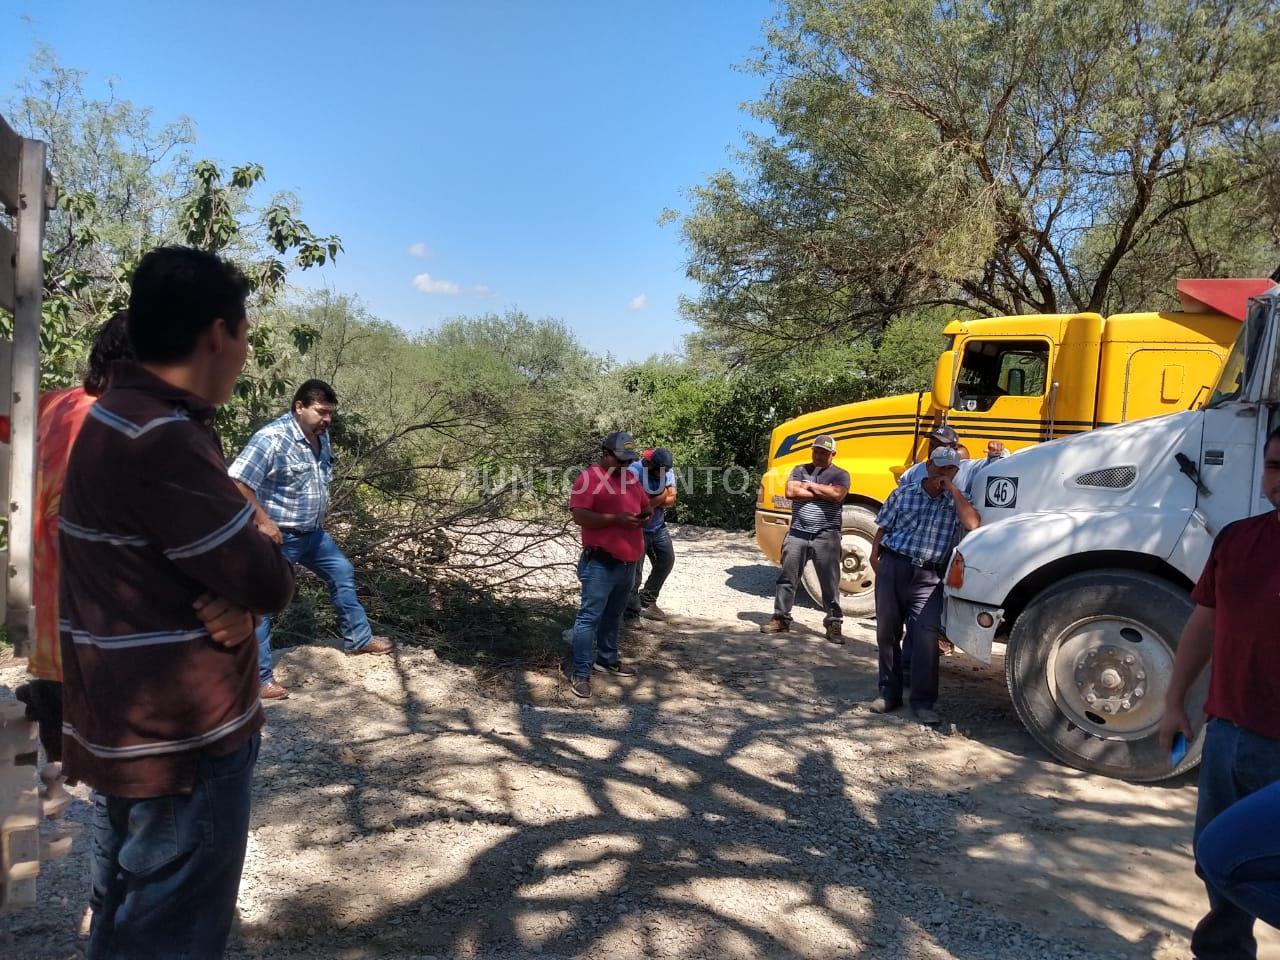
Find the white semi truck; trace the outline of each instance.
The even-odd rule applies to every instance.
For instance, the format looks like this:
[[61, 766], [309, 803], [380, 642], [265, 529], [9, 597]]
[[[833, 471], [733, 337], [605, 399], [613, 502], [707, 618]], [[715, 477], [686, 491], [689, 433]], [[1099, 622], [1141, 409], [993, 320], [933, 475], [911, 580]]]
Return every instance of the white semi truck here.
[[974, 482], [973, 495], [983, 525], [962, 539], [946, 575], [944, 622], [947, 637], [969, 654], [990, 663], [994, 643], [1004, 639], [1006, 680], [1019, 717], [1038, 742], [1060, 760], [1082, 769], [1134, 781], [1157, 781], [1189, 769], [1199, 762], [1207, 673], [1195, 687], [1188, 705], [1198, 737], [1176, 770], [1156, 738], [1180, 633], [1192, 608], [1189, 593], [1200, 574], [1216, 534], [1231, 521], [1273, 509], [1260, 491], [1263, 441], [1280, 419], [1280, 286], [1251, 299], [1246, 319], [1213, 393], [1204, 408], [1115, 426], [1028, 448], [987, 468]]

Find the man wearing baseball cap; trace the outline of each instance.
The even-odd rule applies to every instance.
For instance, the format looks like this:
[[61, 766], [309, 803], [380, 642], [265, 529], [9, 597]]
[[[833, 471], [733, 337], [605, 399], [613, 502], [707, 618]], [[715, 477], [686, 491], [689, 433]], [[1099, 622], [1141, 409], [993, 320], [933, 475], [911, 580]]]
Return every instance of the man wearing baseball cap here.
[[634, 582], [636, 563], [644, 553], [643, 527], [652, 515], [649, 498], [640, 480], [627, 468], [639, 455], [631, 434], [616, 431], [603, 439], [599, 461], [580, 474], [572, 486], [569, 505], [574, 522], [581, 526], [582, 550], [576, 567], [582, 587], [580, 608], [572, 629], [572, 657], [565, 670], [573, 695], [586, 699], [591, 695], [590, 677], [593, 670], [621, 677], [635, 677], [635, 670], [622, 664], [618, 649], [618, 635], [624, 610]]
[[879, 696], [871, 705], [872, 712], [887, 713], [902, 705], [904, 682], [902, 642], [904, 628], [911, 647], [909, 682], [913, 715], [922, 723], [935, 726], [940, 720], [934, 709], [938, 694], [939, 637], [941, 625], [942, 576], [961, 531], [977, 529], [980, 516], [954, 482], [961, 462], [954, 448], [939, 445], [926, 462], [927, 476], [920, 482], [898, 487], [891, 492], [877, 517], [878, 530], [869, 560], [876, 575], [875, 591], [879, 656]]
[[955, 483], [968, 497], [972, 497], [972, 481], [988, 465], [1009, 455], [1001, 441], [990, 441], [987, 446], [986, 456], [979, 460], [969, 459], [967, 451], [959, 441], [956, 431], [948, 425], [943, 424], [927, 434], [928, 448], [925, 460], [912, 464], [899, 478], [899, 485], [917, 484], [925, 478], [928, 456], [941, 447], [951, 447], [960, 454], [960, 464]]
[[826, 637], [834, 643], [842, 644], [842, 610], [840, 604], [841, 529], [843, 504], [851, 483], [849, 473], [833, 463], [836, 447], [834, 437], [819, 434], [813, 441], [811, 462], [793, 468], [784, 490], [792, 505], [791, 525], [782, 545], [781, 569], [776, 586], [774, 614], [760, 629], [765, 633], [776, 633], [789, 631], [795, 593], [806, 563], [812, 561], [821, 589]]
[[[665, 510], [676, 502], [675, 474], [673, 468], [674, 459], [670, 450], [659, 447], [643, 452], [640, 460], [632, 463], [629, 468], [644, 485], [653, 514], [644, 527], [644, 553], [637, 562], [634, 585], [628, 604], [626, 617], [642, 616], [655, 620], [666, 620], [666, 615], [656, 603], [662, 587], [674, 566], [675, 554], [670, 534], [666, 526]], [[642, 582], [646, 557], [650, 560], [651, 568], [647, 581]]]

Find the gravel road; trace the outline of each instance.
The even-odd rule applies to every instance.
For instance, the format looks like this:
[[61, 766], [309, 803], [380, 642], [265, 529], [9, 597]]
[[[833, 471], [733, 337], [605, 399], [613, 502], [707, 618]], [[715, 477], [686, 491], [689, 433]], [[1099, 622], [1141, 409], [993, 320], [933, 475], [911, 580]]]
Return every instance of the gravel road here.
[[[624, 634], [623, 650], [641, 670], [635, 680], [596, 679], [593, 701], [580, 703], [549, 673], [528, 671], [498, 689], [426, 649], [405, 647], [393, 659], [347, 658], [330, 646], [303, 646], [285, 652], [277, 672], [295, 696], [270, 707], [255, 791], [254, 819], [231, 957], [691, 958], [981, 958], [985, 960], [1181, 958], [1204, 901], [1189, 856], [1195, 785], [1129, 786], [1062, 767], [1037, 749], [1012, 716], [999, 669], [958, 656], [944, 660], [943, 732], [865, 711], [875, 687], [874, 647], [869, 627], [851, 623], [844, 648], [822, 640], [820, 611], [806, 604], [791, 635], [761, 636], [775, 575], [746, 536], [686, 528], [677, 531], [677, 567], [661, 601], [672, 621]], [[0, 955], [17, 958], [77, 957], [87, 897], [84, 838], [69, 856], [45, 865], [42, 906], [0, 919]], [[0, 662], [0, 685], [18, 683], [22, 664]], [[82, 792], [68, 817], [83, 824], [89, 812]], [[1264, 938], [1263, 957], [1280, 957], [1280, 940]]]

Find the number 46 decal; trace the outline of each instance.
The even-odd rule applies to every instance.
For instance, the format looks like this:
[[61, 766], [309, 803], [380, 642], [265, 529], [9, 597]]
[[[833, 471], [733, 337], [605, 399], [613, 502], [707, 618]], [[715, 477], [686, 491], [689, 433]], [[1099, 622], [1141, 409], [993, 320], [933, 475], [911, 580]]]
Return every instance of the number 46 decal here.
[[1004, 508], [1011, 508], [1016, 505], [1018, 484], [1018, 477], [993, 476], [987, 479], [985, 505], [989, 507]]

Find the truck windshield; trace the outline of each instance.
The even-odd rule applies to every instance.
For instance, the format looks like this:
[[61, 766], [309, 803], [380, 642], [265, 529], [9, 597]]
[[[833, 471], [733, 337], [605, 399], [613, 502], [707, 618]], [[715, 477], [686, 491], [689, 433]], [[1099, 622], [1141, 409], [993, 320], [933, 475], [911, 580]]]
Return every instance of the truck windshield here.
[[1248, 316], [1238, 335], [1221, 373], [1219, 380], [1207, 404], [1211, 407], [1240, 398], [1257, 362], [1265, 332], [1265, 308], [1263, 303], [1255, 302], [1251, 306]]

